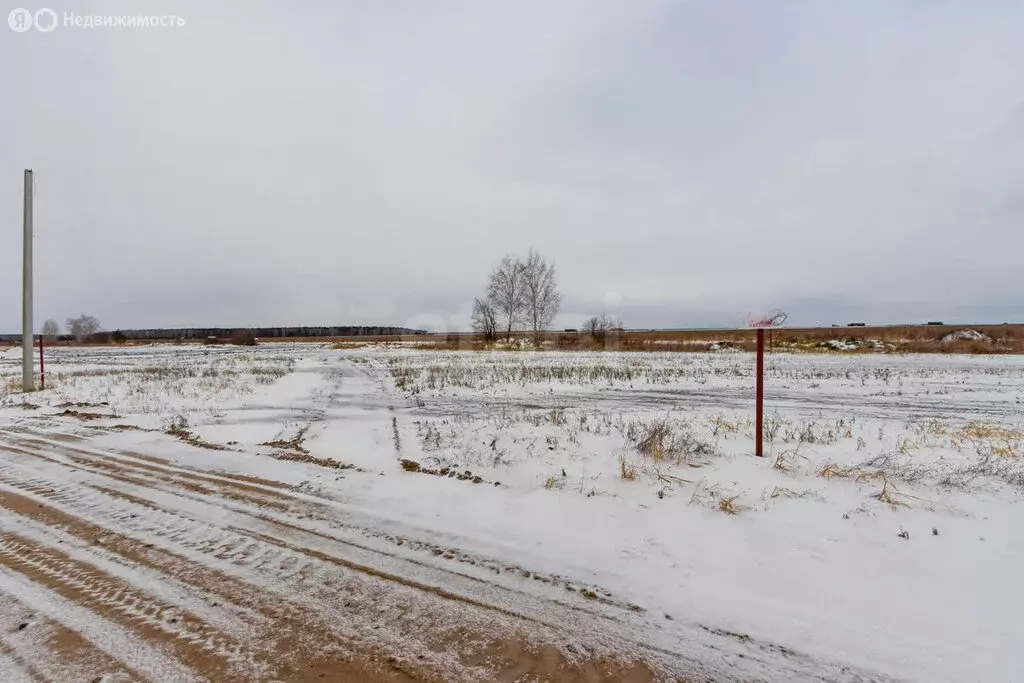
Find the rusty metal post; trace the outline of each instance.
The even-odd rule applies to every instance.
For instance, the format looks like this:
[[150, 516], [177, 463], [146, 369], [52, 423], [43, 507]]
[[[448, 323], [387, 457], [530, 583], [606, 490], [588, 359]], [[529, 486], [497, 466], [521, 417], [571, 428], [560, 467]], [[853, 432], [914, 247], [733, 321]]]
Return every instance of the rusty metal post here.
[[764, 328], [757, 328], [756, 367], [756, 406], [755, 429], [755, 445], [757, 457], [763, 457], [763, 411], [764, 389]]
[[40, 369], [41, 369], [40, 380], [40, 390], [45, 390], [45, 376], [44, 353], [44, 335], [40, 334], [39, 341]]

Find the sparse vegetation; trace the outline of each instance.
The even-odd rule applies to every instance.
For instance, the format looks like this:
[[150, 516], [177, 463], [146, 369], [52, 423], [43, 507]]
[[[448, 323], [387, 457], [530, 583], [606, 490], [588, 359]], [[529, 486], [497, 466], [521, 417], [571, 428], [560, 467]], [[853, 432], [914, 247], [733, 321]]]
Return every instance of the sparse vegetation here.
[[627, 462], [624, 456], [619, 456], [620, 476], [622, 480], [629, 481], [635, 481], [638, 476], [637, 468], [633, 465]]
[[656, 462], [667, 460], [697, 464], [701, 459], [718, 454], [714, 445], [695, 436], [685, 424], [674, 424], [667, 419], [659, 419], [648, 422], [638, 421], [630, 426], [626, 436], [636, 443], [636, 450]]
[[237, 330], [232, 333], [230, 340], [233, 345], [240, 346], [257, 346], [257, 339], [254, 333], [249, 330]]

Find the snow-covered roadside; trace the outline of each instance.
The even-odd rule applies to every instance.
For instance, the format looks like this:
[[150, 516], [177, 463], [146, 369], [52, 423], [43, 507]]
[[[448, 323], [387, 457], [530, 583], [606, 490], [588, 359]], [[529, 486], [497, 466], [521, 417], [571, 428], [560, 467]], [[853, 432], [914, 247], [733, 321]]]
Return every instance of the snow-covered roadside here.
[[[288, 371], [262, 385], [258, 373], [227, 375], [235, 388], [214, 396], [188, 392], [219, 391], [223, 380], [141, 398], [89, 381], [35, 395], [39, 409], [5, 408], [0, 417], [13, 420], [70, 402], [101, 403], [120, 419], [93, 421], [158, 427], [182, 413], [191, 432], [206, 441], [231, 446], [229, 451], [198, 450], [151, 432], [104, 435], [96, 443], [126, 448], [135, 445], [186, 464], [193, 462], [291, 483], [375, 515], [382, 523], [412, 528], [449, 546], [594, 585], [643, 610], [634, 619], [657, 639], [685, 638], [696, 629], [711, 630], [725, 643], [754, 642], [872, 671], [911, 680], [1011, 680], [1024, 663], [1016, 618], [1024, 604], [1012, 583], [1021, 570], [1019, 459], [1024, 362], [1013, 357], [774, 356], [769, 372], [770, 458], [753, 459], [749, 399], [750, 357], [742, 354], [479, 354], [273, 346], [249, 352], [254, 367], [275, 363]], [[481, 482], [401, 470], [400, 458], [414, 460], [425, 469], [471, 471]], [[291, 443], [321, 464], [270, 457], [287, 449], [258, 445], [264, 442]], [[146, 356], [122, 362], [135, 367], [181, 357], [157, 347]], [[219, 366], [221, 357], [215, 351], [188, 361], [195, 367]], [[183, 370], [168, 386], [200, 379]], [[360, 468], [342, 472], [323, 465], [329, 461]], [[647, 438], [660, 423], [664, 428], [653, 444]], [[103, 357], [81, 362], [102, 366]]]
[[[1024, 364], [1014, 358], [884, 358], [872, 368], [870, 356], [850, 359], [775, 357], [771, 373], [787, 387], [787, 401], [774, 400], [769, 413], [778, 423], [768, 459], [753, 459], [749, 409], [691, 403], [686, 395], [689, 381], [669, 382], [663, 401], [634, 400], [628, 388], [561, 382], [498, 382], [492, 387], [423, 389], [403, 394], [412, 405], [399, 411], [401, 454], [433, 467], [467, 468], [502, 487], [494, 490], [421, 475], [379, 478], [347, 500], [383, 508], [447, 534], [463, 546], [597, 584], [663, 618], [681, 619], [911, 680], [1006, 680], [1024, 663], [1016, 643], [1023, 600], [1012, 587], [1023, 566], [1021, 536], [1013, 530], [1024, 518], [1020, 502], [1020, 474], [1014, 454], [992, 455], [991, 450], [1020, 446], [1019, 400], [1024, 383]], [[710, 453], [657, 461], [638, 452], [628, 430], [664, 419], [690, 432]], [[701, 358], [727, 394], [751, 358]], [[963, 474], [978, 464], [980, 452], [1014, 468], [1003, 474]], [[607, 354], [594, 359], [551, 354], [556, 363], [609, 362]], [[378, 450], [395, 449], [384, 426], [375, 429]], [[505, 401], [473, 406], [474, 395], [504, 394]], [[533, 354], [506, 357], [510, 363], [545, 363]], [[408, 362], [439, 363], [436, 355], [418, 354]], [[623, 462], [636, 470], [636, 480], [622, 479]], [[623, 358], [671, 365], [674, 358]], [[983, 401], [998, 405], [991, 415], [977, 409]], [[862, 418], [891, 410], [896, 419]], [[835, 465], [836, 476], [820, 476], [827, 465]], [[734, 496], [735, 515], [721, 507]], [[372, 394], [369, 379], [357, 394]], [[713, 394], [713, 378], [699, 387]], [[941, 397], [935, 409], [928, 402], [935, 393]], [[473, 366], [474, 356], [453, 359]]]

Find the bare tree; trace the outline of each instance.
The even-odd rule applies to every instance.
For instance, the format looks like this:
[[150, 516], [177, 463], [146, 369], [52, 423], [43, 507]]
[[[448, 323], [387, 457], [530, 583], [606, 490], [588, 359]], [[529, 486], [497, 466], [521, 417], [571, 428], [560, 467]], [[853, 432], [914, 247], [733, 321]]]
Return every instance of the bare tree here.
[[622, 330], [622, 322], [617, 318], [605, 315], [600, 316], [594, 316], [588, 319], [584, 324], [583, 328], [585, 332], [595, 336], [608, 331], [613, 331]]
[[490, 275], [488, 288], [487, 299], [493, 307], [497, 318], [502, 324], [506, 332], [506, 339], [510, 339], [513, 329], [523, 321], [525, 312], [526, 298], [526, 271], [525, 266], [519, 259], [506, 255]]
[[83, 342], [90, 336], [100, 331], [101, 327], [99, 321], [93, 316], [83, 314], [76, 318], [68, 318], [66, 322], [66, 327], [69, 333], [79, 342]]
[[602, 323], [604, 331], [619, 331], [623, 330], [623, 324], [621, 320], [613, 316], [602, 315]]
[[473, 331], [483, 336], [485, 342], [491, 342], [495, 340], [497, 332], [497, 319], [495, 309], [489, 300], [477, 298], [474, 298], [473, 304], [472, 321]]
[[558, 312], [561, 298], [557, 288], [554, 264], [546, 261], [536, 249], [530, 249], [524, 268], [525, 313], [527, 321], [537, 342], [540, 332], [550, 326]]
[[42, 324], [41, 331], [42, 336], [48, 340], [54, 340], [60, 333], [60, 326], [54, 319], [48, 319]]
[[586, 321], [583, 326], [584, 331], [592, 336], [596, 336], [604, 330], [602, 318], [597, 316], [593, 316]]
[[595, 343], [605, 345], [610, 342], [613, 346], [617, 346], [618, 338], [617, 332], [621, 331], [623, 328], [621, 320], [607, 315], [590, 317], [584, 324], [583, 329], [590, 337], [591, 343]]

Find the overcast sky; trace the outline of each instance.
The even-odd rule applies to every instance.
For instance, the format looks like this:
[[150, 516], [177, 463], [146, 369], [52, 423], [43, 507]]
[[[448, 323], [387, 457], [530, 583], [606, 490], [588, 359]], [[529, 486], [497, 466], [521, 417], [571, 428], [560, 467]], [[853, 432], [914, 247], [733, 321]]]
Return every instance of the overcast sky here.
[[90, 312], [107, 328], [378, 323], [464, 330], [471, 298], [482, 291], [488, 270], [504, 254], [536, 247], [556, 263], [564, 301], [559, 327], [602, 312], [620, 316], [628, 328], [738, 325], [752, 311], [785, 308], [792, 324], [945, 320], [997, 323], [1024, 317], [1024, 2], [899, 0], [700, 2], [640, 0], [374, 0], [331, 2], [51, 2], [57, 13], [179, 15], [186, 25], [172, 28], [74, 28], [18, 33], [0, 25], [0, 331], [20, 331], [22, 170], [36, 169], [36, 321]]

